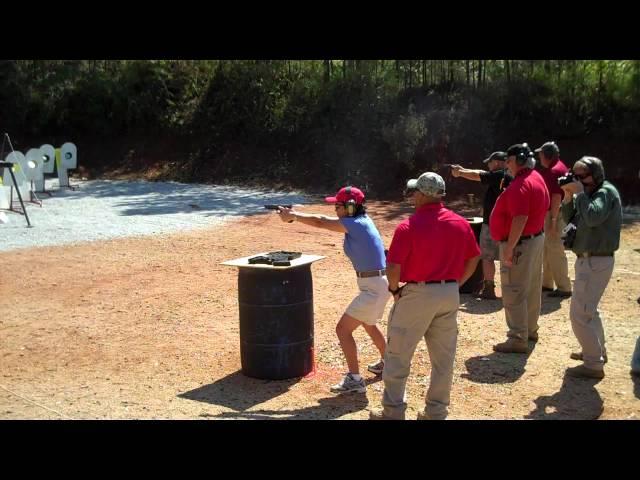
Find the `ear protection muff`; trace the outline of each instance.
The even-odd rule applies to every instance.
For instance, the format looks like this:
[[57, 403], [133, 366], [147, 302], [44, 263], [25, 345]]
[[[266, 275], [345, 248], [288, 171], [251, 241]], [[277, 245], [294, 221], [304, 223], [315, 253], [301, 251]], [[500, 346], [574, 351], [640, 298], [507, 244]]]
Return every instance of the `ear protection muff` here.
[[[345, 202], [345, 208], [349, 217], [353, 217], [355, 215], [357, 206], [356, 202], [354, 199], [350, 199]], [[351, 186], [347, 186], [345, 189], [345, 194], [350, 195], [351, 193]]]
[[581, 157], [580, 162], [586, 166], [595, 183], [598, 184], [602, 183], [604, 180], [604, 176], [603, 167], [597, 166], [593, 160], [593, 157]]
[[516, 159], [516, 163], [521, 166], [525, 164], [529, 158], [531, 158], [534, 156], [532, 151], [529, 148], [527, 143], [523, 143], [521, 147], [525, 147], [515, 155]]

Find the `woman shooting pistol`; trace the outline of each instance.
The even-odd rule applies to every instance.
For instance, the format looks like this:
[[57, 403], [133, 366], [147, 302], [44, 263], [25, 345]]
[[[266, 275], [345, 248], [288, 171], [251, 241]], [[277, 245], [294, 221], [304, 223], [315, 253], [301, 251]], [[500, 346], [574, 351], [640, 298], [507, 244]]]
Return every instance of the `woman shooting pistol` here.
[[389, 297], [385, 254], [382, 239], [371, 218], [366, 215], [364, 204], [365, 197], [363, 192], [355, 187], [348, 186], [340, 189], [334, 197], [327, 197], [324, 201], [335, 205], [336, 217], [300, 212], [279, 206], [278, 213], [283, 222], [297, 221], [306, 225], [336, 232], [344, 233], [343, 251], [351, 261], [356, 272], [357, 281], [360, 292], [351, 302], [337, 324], [336, 332], [348, 366], [348, 372], [341, 382], [331, 387], [331, 392], [342, 393], [351, 392], [366, 393], [366, 385], [360, 374], [356, 344], [352, 333], [362, 325], [380, 353], [381, 361], [367, 366], [370, 372], [381, 375], [384, 365], [384, 356], [386, 345], [385, 337], [377, 324], [382, 317]]

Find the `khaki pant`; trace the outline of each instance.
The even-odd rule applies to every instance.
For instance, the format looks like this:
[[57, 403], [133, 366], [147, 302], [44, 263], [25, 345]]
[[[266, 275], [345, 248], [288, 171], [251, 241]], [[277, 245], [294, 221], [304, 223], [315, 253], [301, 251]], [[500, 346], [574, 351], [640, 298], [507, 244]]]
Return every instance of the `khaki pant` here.
[[457, 323], [457, 315], [459, 304], [458, 283], [442, 284], [408, 284], [403, 288], [401, 297], [393, 306], [389, 315], [388, 330], [388, 341], [385, 357], [385, 365], [382, 376], [385, 387], [383, 398], [384, 415], [396, 419], [404, 419], [407, 406], [405, 395], [406, 382], [410, 372], [411, 361], [421, 337], [425, 339], [431, 363], [430, 385], [426, 394], [426, 403], [425, 412], [430, 419], [445, 419], [448, 413], [458, 330]]
[[614, 257], [596, 257], [582, 258], [578, 257], [575, 263], [575, 278], [573, 295], [571, 299], [570, 312], [571, 325], [575, 335], [582, 348], [584, 365], [588, 368], [602, 370], [604, 363], [603, 355], [606, 354], [604, 332], [602, 322], [597, 306], [611, 277], [614, 265]]
[[[507, 337], [527, 342], [528, 337], [537, 334], [541, 303], [542, 265], [545, 234], [525, 240], [514, 248], [514, 266], [506, 267], [501, 260], [500, 269], [502, 292], [502, 297], [508, 329]], [[503, 252], [506, 242], [500, 242], [500, 255], [503, 259]]]
[[571, 283], [568, 274], [568, 263], [563, 243], [561, 237], [561, 231], [566, 225], [561, 216], [558, 217], [557, 226], [558, 234], [555, 238], [550, 234], [551, 226], [551, 212], [546, 213], [544, 226], [545, 234], [543, 264], [543, 271], [542, 286], [549, 288], [554, 288], [554, 283], [558, 290], [569, 292], [571, 291]]

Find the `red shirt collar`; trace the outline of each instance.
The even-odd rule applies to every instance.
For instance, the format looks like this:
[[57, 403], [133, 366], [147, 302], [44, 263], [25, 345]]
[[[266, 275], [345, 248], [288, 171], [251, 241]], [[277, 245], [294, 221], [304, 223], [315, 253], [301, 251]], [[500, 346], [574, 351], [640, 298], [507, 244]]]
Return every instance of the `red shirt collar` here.
[[417, 209], [417, 213], [419, 211], [436, 210], [442, 208], [443, 208], [443, 202], [439, 202], [435, 203], [430, 203], [423, 205]]
[[523, 168], [523, 169], [519, 171], [516, 173], [516, 177], [523, 175], [532, 170], [529, 168]]

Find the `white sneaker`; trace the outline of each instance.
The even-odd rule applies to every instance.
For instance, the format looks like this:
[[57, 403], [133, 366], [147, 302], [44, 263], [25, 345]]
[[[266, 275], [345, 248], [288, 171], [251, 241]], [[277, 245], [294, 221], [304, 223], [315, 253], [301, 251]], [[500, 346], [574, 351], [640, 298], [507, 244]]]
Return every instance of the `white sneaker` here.
[[335, 385], [330, 388], [331, 392], [338, 393], [345, 393], [349, 392], [366, 393], [366, 385], [364, 379], [356, 380], [353, 378], [351, 373], [347, 373], [341, 382]]
[[381, 375], [383, 371], [384, 367], [384, 359], [380, 359], [377, 363], [371, 364], [367, 367], [368, 371], [373, 373], [377, 375]]

